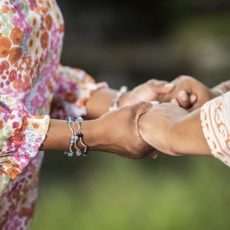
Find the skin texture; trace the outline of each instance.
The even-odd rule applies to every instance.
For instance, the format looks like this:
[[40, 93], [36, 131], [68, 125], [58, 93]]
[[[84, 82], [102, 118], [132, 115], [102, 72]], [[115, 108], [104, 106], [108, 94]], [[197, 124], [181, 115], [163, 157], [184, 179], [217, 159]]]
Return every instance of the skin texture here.
[[[82, 124], [82, 132], [84, 135], [84, 142], [89, 146], [91, 150], [98, 150], [110, 152], [123, 156], [136, 159], [141, 158], [153, 151], [152, 147], [146, 144], [140, 136], [137, 124], [140, 116], [148, 111], [152, 106], [149, 102], [153, 100], [157, 100], [161, 99], [173, 90], [174, 86], [173, 84], [169, 84], [164, 81], [151, 80], [136, 87], [132, 90], [126, 93], [121, 99], [119, 103], [121, 109], [117, 111], [108, 113], [109, 108], [117, 92], [116, 90], [106, 89], [99, 90], [94, 92], [86, 105], [88, 114], [87, 118], [92, 120], [84, 121]], [[51, 120], [50, 126], [44, 143], [43, 144], [42, 149], [65, 150], [69, 148], [70, 131], [65, 121], [55, 120]]]
[[[151, 80], [148, 81], [134, 88], [133, 90], [129, 91], [120, 99], [119, 106], [122, 107], [135, 104], [141, 102], [150, 102], [154, 100], [160, 100], [161, 102], [165, 101], [163, 97], [167, 95], [173, 90], [174, 86], [175, 85], [169, 83], [165, 81]], [[94, 119], [99, 117], [108, 111], [110, 106], [111, 106], [113, 100], [118, 91], [111, 89], [103, 89], [101, 90], [95, 91], [87, 102], [86, 106], [87, 112], [87, 119]]]
[[230, 82], [229, 80], [222, 83], [218, 85], [213, 88], [209, 88], [201, 82], [194, 78], [190, 76], [183, 75], [178, 77], [171, 83], [175, 85], [175, 86], [173, 90], [164, 98], [164, 102], [165, 102], [169, 101], [186, 109], [191, 112], [199, 108], [206, 102], [216, 97], [229, 91], [230, 89]]
[[[97, 119], [88, 121], [84, 121], [82, 124], [82, 132], [84, 135], [84, 142], [88, 145], [91, 150], [98, 150], [110, 152], [127, 157], [135, 159], [142, 158], [146, 155], [152, 152], [152, 148], [142, 139], [139, 133], [138, 126], [138, 121], [141, 115], [145, 113], [152, 108], [152, 104], [143, 102], [132, 106], [128, 106], [116, 111], [106, 113], [101, 117]], [[51, 120], [50, 126], [48, 132], [47, 137], [42, 147], [43, 150], [65, 150], [69, 148], [70, 131], [65, 121], [55, 120]], [[62, 132], [58, 132], [59, 129]]]
[[[136, 159], [138, 158], [142, 158], [147, 154], [152, 151], [152, 147], [146, 144], [140, 136], [138, 129], [138, 120], [140, 116], [148, 111], [153, 105], [144, 101], [159, 100], [162, 95], [167, 95], [175, 86], [163, 81], [151, 80], [138, 86], [124, 95], [119, 102], [120, 110], [108, 113], [109, 108], [117, 92], [116, 90], [110, 89], [103, 89], [94, 92], [86, 105], [88, 114], [87, 118], [92, 120], [83, 121], [82, 126], [82, 132], [84, 135], [84, 142], [89, 146], [91, 150], [98, 150], [110, 152], [127, 157]], [[70, 131], [65, 121], [55, 120], [51, 120], [51, 121], [47, 136], [42, 146], [42, 150], [65, 150], [69, 148]]]
[[175, 105], [166, 103], [164, 104], [154, 105], [152, 109], [150, 110], [139, 119], [139, 130], [140, 134], [145, 141], [150, 145], [160, 151], [166, 154], [173, 156], [178, 156], [191, 154], [194, 155], [211, 155], [211, 154], [203, 134], [200, 121], [200, 113], [199, 109], [191, 113], [189, 113], [185, 110]]
[[[149, 145], [162, 152], [172, 156], [178, 156], [190, 154], [195, 155], [211, 155], [210, 150], [204, 137], [203, 134], [200, 121], [200, 112], [199, 108], [206, 102], [230, 90], [230, 81], [226, 81], [211, 89], [206, 86], [194, 78], [187, 76], [180, 76], [172, 82], [175, 86], [169, 94], [165, 96], [164, 100], [173, 102], [170, 104], [161, 104], [156, 105], [147, 113], [142, 116], [139, 120], [139, 130], [142, 137]], [[156, 155], [154, 154], [154, 159]]]
[[[106, 89], [95, 91], [87, 103], [88, 118], [93, 119], [82, 122], [82, 131], [84, 135], [84, 140], [91, 150], [99, 150], [113, 153], [130, 158], [139, 159], [149, 154], [155, 159], [157, 151], [153, 151], [154, 148], [172, 156], [177, 156], [189, 154], [195, 154], [210, 155], [210, 151], [204, 138], [201, 127], [198, 108], [207, 101], [229, 90], [230, 88], [230, 81], [225, 82], [211, 89], [192, 77], [186, 76], [180, 76], [170, 83], [163, 81], [151, 80], [137, 87], [123, 95], [119, 103], [120, 110], [112, 112], [107, 112], [117, 92], [116, 90]], [[41, 149], [52, 149], [65, 150], [69, 148], [70, 131], [65, 121], [56, 120], [52, 120], [48, 132], [47, 137]], [[173, 102], [170, 104], [156, 104], [146, 103], [154, 100], [165, 102]], [[194, 111], [190, 115], [189, 111]]]
[[209, 88], [205, 85], [199, 81], [192, 77], [183, 75], [184, 76], [180, 76], [177, 78], [172, 82], [175, 86], [175, 88], [172, 93], [169, 95], [167, 95], [171, 98], [169, 100], [173, 103], [182, 107], [190, 111], [193, 111], [200, 107], [206, 102], [210, 100], [219, 95], [219, 93]]

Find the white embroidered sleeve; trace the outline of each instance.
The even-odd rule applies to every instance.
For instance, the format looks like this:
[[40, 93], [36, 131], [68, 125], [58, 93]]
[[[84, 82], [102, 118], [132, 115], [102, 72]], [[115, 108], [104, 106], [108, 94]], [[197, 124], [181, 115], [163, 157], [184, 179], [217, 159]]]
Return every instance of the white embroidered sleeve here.
[[201, 121], [203, 132], [210, 149], [213, 156], [219, 159], [227, 165], [230, 166], [230, 92], [225, 94], [210, 101], [203, 105], [201, 109]]

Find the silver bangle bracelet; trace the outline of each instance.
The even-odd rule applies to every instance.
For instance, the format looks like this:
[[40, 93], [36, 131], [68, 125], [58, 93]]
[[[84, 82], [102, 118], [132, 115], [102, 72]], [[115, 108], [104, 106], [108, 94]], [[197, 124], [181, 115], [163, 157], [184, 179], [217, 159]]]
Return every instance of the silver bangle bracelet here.
[[[79, 156], [84, 155], [82, 156], [87, 156], [88, 150], [88, 146], [84, 143], [83, 139], [83, 135], [81, 131], [81, 122], [84, 120], [80, 117], [76, 117], [73, 121], [72, 117], [68, 116], [66, 120], [67, 124], [69, 127], [71, 132], [70, 145], [68, 151], [66, 151], [63, 153], [69, 157], [73, 157], [74, 155]], [[73, 127], [72, 126], [72, 125], [73, 123], [77, 125], [76, 132], [75, 134]], [[79, 146], [80, 143], [80, 148]]]
[[121, 98], [128, 90], [127, 86], [122, 86], [118, 92], [117, 93], [109, 109], [109, 111], [114, 111], [118, 109], [119, 107], [119, 102]]
[[[77, 125], [77, 131], [75, 137], [76, 135], [77, 139], [75, 145], [79, 152], [78, 151], [78, 156], [82, 155], [83, 156], [87, 156], [88, 152], [88, 146], [84, 143], [83, 138], [84, 136], [81, 131], [81, 124], [83, 120], [81, 117], [77, 117], [76, 119], [75, 117], [75, 122]], [[80, 144], [81, 147], [79, 147], [79, 142]]]
[[70, 143], [69, 150], [64, 152], [64, 155], [65, 153], [68, 157], [72, 157], [73, 156], [75, 152], [74, 148], [76, 141], [76, 137], [74, 133], [73, 126], [72, 128], [73, 121], [71, 117], [69, 115], [66, 119], [67, 125], [69, 126], [71, 133]]

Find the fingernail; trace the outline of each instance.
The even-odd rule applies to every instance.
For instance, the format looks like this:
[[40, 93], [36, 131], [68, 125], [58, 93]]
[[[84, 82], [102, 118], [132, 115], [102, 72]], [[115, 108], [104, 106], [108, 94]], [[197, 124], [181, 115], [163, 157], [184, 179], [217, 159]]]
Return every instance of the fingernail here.
[[185, 102], [186, 101], [188, 100], [188, 96], [186, 92], [185, 91], [181, 91], [178, 96], [181, 100]]
[[158, 154], [154, 153], [153, 153], [149, 155], [151, 156], [150, 157], [154, 160], [158, 158]]
[[153, 105], [157, 105], [161, 103], [158, 101], [151, 101], [152, 106]]
[[191, 103], [194, 104], [197, 100], [197, 96], [195, 95], [191, 95], [190, 98]]
[[172, 104], [179, 106], [179, 103], [178, 102], [174, 97], [171, 101]]
[[165, 88], [170, 89], [174, 88], [175, 85], [172, 83], [168, 83], [164, 85]]

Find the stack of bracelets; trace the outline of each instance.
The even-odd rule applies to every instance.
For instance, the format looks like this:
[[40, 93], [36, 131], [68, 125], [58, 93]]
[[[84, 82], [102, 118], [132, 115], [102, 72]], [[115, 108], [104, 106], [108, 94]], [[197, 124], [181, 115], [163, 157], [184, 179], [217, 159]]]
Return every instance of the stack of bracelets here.
[[[80, 117], [77, 117], [73, 119], [71, 118], [73, 117], [68, 116], [66, 120], [71, 132], [70, 145], [69, 150], [64, 152], [68, 157], [71, 157], [75, 155], [78, 156], [87, 156], [88, 152], [88, 146], [84, 143], [83, 139], [83, 135], [81, 131], [81, 122], [84, 120]], [[121, 98], [127, 91], [127, 87], [123, 85], [117, 93], [109, 109], [109, 111], [113, 111], [118, 109], [119, 107], [119, 105], [118, 105]], [[77, 125], [77, 130], [75, 134], [72, 125], [75, 124]]]
[[[83, 135], [81, 131], [81, 122], [84, 120], [80, 117], [77, 117], [73, 119], [71, 118], [73, 117], [68, 116], [66, 120], [71, 132], [70, 145], [69, 150], [64, 152], [68, 157], [70, 157], [74, 156], [74, 153], [77, 156], [87, 156], [88, 152], [88, 146], [84, 143], [83, 139]], [[73, 127], [72, 126], [74, 123], [77, 127], [77, 130], [75, 134]]]

